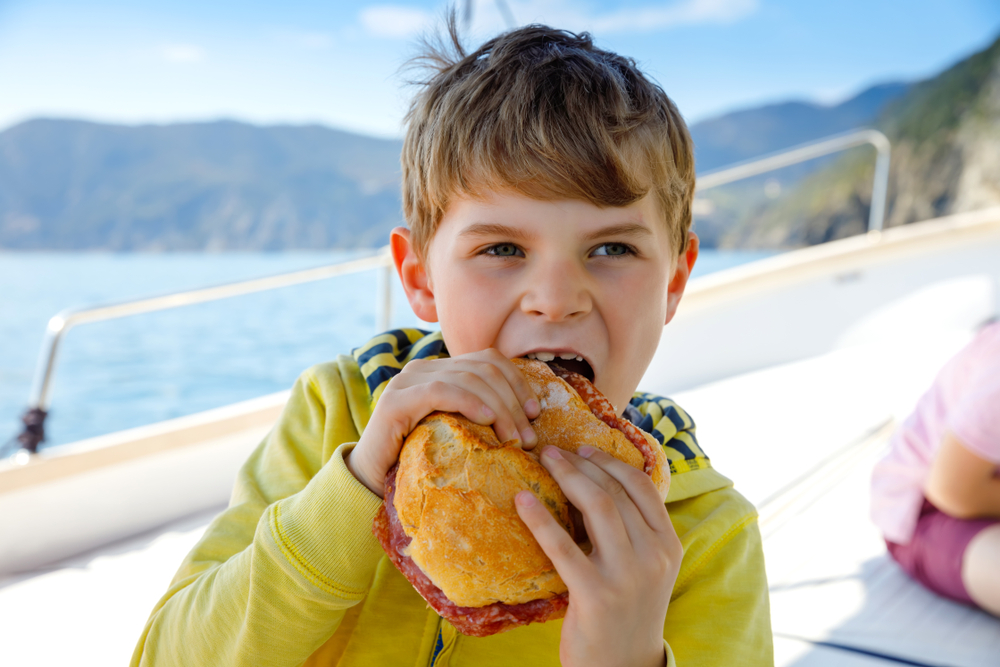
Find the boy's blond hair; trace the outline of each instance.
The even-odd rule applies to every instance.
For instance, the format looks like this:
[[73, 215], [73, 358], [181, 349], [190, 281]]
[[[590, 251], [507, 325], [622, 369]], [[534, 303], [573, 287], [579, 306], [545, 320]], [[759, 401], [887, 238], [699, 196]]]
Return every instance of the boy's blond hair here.
[[575, 199], [603, 207], [628, 205], [653, 192], [679, 253], [684, 250], [691, 221], [691, 209], [695, 180], [691, 138], [679, 111], [659, 86], [647, 79], [632, 60], [594, 47], [591, 37], [535, 24], [504, 33], [468, 55], [463, 51], [453, 17], [448, 21], [450, 44], [425, 45], [426, 51], [413, 62], [429, 67], [432, 75], [423, 81], [406, 117], [407, 127], [402, 154], [403, 209], [419, 256], [426, 257], [427, 247], [451, 200], [458, 194], [473, 197], [492, 191], [512, 191], [540, 200]]

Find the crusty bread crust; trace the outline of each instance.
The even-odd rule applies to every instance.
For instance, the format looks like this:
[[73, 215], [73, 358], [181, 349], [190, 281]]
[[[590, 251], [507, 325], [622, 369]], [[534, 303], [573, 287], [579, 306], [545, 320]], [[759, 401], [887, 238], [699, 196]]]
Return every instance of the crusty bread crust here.
[[654, 436], [640, 429], [640, 431], [652, 448], [656, 461], [654, 468], [651, 474], [651, 478], [658, 491], [661, 498], [665, 501], [669, 490], [670, 480], [670, 462], [663, 448]]
[[529, 488], [540, 498], [563, 526], [569, 528], [569, 504], [559, 487], [537, 460], [513, 443], [500, 443], [491, 427], [477, 426], [459, 415], [437, 412], [426, 417], [408, 438], [401, 454], [394, 504], [403, 528], [412, 540], [406, 553], [452, 602], [459, 606], [478, 607], [501, 601], [512, 605], [552, 596], [567, 590], [552, 565], [516, 512], [513, 499], [518, 492]]
[[[538, 397], [543, 411], [532, 423], [539, 442], [534, 450], [523, 451], [518, 440], [500, 443], [491, 427], [479, 426], [457, 414], [436, 412], [425, 418], [405, 441], [400, 457], [393, 503], [405, 533], [412, 539], [406, 554], [453, 603], [471, 608], [495, 603], [520, 604], [567, 591], [552, 564], [517, 514], [513, 499], [520, 490], [531, 490], [546, 506], [559, 523], [573, 534], [567, 499], [537, 458], [541, 448], [549, 444], [573, 452], [585, 444], [602, 450], [642, 471], [645, 457], [625, 435], [595, 416], [576, 391], [542, 362], [523, 359], [513, 359]], [[667, 461], [662, 449], [656, 444], [657, 465], [652, 474], [654, 483], [665, 492]]]
[[538, 397], [542, 410], [538, 418], [532, 421], [532, 426], [539, 438], [539, 446], [552, 445], [574, 453], [584, 444], [601, 450], [641, 470], [644, 463], [643, 456], [621, 431], [610, 427], [593, 413], [588, 405], [570, 385], [560, 378], [543, 362], [514, 358], [513, 363], [519, 368]]

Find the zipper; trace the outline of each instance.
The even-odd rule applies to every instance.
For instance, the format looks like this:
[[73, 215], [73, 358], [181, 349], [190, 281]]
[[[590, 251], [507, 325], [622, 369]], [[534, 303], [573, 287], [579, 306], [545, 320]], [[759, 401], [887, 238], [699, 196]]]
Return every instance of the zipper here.
[[435, 643], [428, 666], [430, 667], [434, 667], [436, 661], [443, 648], [443, 638], [440, 619], [438, 621], [436, 637]]
[[449, 663], [451, 655], [457, 642], [457, 632], [452, 626], [443, 624], [443, 620], [439, 619], [438, 624], [438, 631], [434, 649], [432, 655], [430, 665], [432, 667], [445, 667]]

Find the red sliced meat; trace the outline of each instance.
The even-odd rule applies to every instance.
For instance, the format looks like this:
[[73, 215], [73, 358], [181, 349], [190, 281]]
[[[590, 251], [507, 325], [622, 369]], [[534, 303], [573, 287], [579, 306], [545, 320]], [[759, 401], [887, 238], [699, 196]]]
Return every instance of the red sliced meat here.
[[651, 476], [656, 464], [656, 458], [653, 448], [643, 435], [641, 430], [633, 424], [616, 413], [613, 406], [607, 398], [597, 390], [595, 386], [582, 375], [566, 369], [555, 363], [550, 363], [550, 367], [557, 376], [561, 378], [574, 389], [588, 406], [594, 415], [603, 421], [610, 427], [620, 431], [633, 443], [643, 456], [644, 462], [644, 471]]

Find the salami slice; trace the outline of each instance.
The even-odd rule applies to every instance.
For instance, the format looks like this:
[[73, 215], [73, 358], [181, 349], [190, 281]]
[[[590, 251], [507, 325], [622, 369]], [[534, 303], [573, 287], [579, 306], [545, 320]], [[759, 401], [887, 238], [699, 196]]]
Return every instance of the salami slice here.
[[633, 443], [643, 456], [644, 462], [644, 471], [651, 477], [656, 464], [656, 457], [652, 447], [639, 428], [617, 414], [609, 400], [597, 390], [595, 386], [582, 375], [566, 369], [556, 363], [548, 363], [550, 367], [556, 375], [562, 379], [573, 388], [590, 409], [592, 413], [610, 427], [620, 431]]

